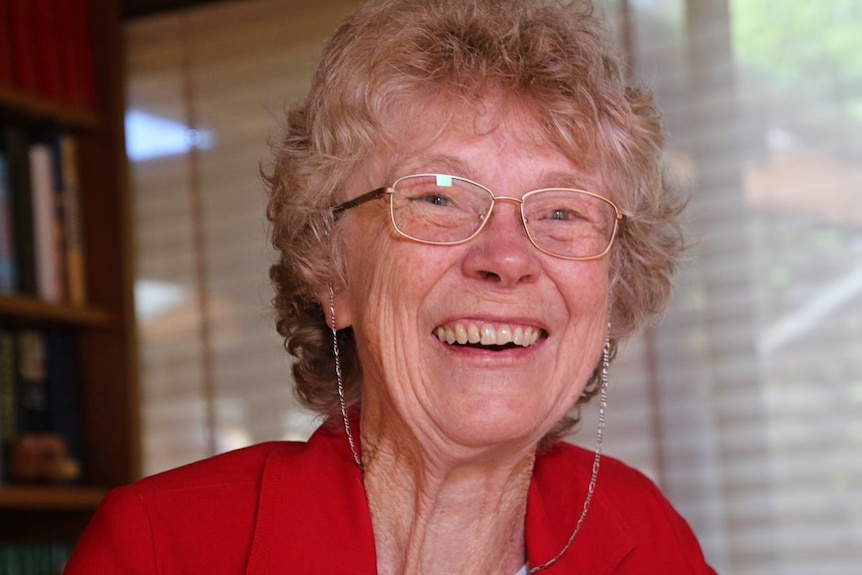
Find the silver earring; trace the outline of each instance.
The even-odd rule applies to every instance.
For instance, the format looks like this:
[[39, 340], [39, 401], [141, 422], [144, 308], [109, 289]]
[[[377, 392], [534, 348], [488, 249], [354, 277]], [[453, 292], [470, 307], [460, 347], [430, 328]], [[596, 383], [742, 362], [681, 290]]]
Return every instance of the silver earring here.
[[610, 336], [611, 326], [608, 322], [606, 336], [603, 349], [601, 369], [601, 382], [599, 402], [599, 410], [597, 426], [597, 436], [590, 481], [580, 517], [569, 539], [562, 549], [555, 557], [543, 564], [529, 570], [527, 575], [532, 575], [553, 565], [568, 551], [583, 525], [589, 511], [596, 487], [600, 466], [605, 427], [608, 385], [608, 377], [611, 347]]
[[328, 285], [331, 323], [330, 323], [333, 340], [333, 349], [335, 361], [335, 370], [337, 382], [337, 390], [339, 398], [340, 408], [344, 426], [350, 448], [355, 462], [359, 469], [364, 472], [364, 467], [352, 432], [352, 428], [349, 419], [346, 404], [337, 335], [334, 296], [334, 291], [330, 282]]

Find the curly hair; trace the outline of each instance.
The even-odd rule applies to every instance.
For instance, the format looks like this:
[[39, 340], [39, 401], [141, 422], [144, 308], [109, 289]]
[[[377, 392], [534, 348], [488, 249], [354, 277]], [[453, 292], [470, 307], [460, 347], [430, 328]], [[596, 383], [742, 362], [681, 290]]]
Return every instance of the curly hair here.
[[[565, 5], [539, 0], [383, 0], [369, 3], [342, 24], [325, 46], [307, 98], [288, 111], [283, 136], [273, 147], [274, 161], [262, 174], [268, 193], [267, 217], [271, 223], [271, 240], [280, 257], [271, 268], [278, 331], [295, 360], [293, 369], [297, 395], [303, 405], [328, 416], [339, 411], [335, 379], [332, 334], [328, 322], [328, 286], [342, 286], [338, 227], [333, 224], [330, 208], [341, 200], [346, 181], [381, 144], [398, 148], [397, 135], [387, 126], [417, 102], [456, 100], [478, 107], [491, 92], [523, 102], [539, 121], [545, 137], [582, 168], [601, 171], [609, 192], [627, 218], [610, 255], [612, 346], [663, 312], [670, 295], [672, 273], [684, 245], [678, 216], [684, 202], [668, 184], [663, 164], [664, 133], [650, 90], [628, 83], [623, 65], [599, 19], [587, 4]], [[345, 393], [350, 405], [359, 402], [361, 367], [350, 327], [338, 332]], [[598, 365], [578, 404], [588, 401], [598, 391], [600, 370]], [[551, 433], [557, 439], [577, 422], [577, 409]]]

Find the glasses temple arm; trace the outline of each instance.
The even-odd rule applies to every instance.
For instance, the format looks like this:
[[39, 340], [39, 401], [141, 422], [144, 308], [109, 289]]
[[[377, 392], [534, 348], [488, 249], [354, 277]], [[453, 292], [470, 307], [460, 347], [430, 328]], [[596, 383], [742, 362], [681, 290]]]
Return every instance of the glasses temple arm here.
[[336, 220], [343, 212], [375, 199], [385, 194], [390, 193], [390, 189], [387, 187], [381, 187], [352, 199], [332, 208], [331, 213]]

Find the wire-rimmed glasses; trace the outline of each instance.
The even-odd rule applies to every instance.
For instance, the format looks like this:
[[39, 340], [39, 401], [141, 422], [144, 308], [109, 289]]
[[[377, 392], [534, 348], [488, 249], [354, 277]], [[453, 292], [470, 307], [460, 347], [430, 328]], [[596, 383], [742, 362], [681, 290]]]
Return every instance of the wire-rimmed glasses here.
[[466, 178], [442, 174], [415, 174], [402, 177], [389, 186], [378, 188], [334, 207], [331, 212], [336, 219], [345, 211], [385, 195], [389, 197], [391, 223], [396, 231], [404, 237], [422, 243], [437, 245], [455, 245], [467, 242], [479, 234], [490, 217], [497, 201], [507, 201], [519, 204], [521, 221], [531, 243], [539, 250], [552, 256], [572, 260], [589, 260], [601, 258], [608, 252], [624, 217], [612, 201], [589, 191], [566, 188], [545, 188], [527, 192], [520, 198], [494, 195], [490, 189]]

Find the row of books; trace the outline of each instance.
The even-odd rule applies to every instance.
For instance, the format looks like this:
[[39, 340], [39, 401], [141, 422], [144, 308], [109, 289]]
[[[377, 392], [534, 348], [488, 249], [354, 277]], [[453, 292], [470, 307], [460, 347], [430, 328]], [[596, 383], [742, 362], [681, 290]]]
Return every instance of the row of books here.
[[15, 125], [0, 126], [0, 236], [0, 295], [33, 295], [50, 302], [85, 305], [86, 299], [77, 143], [74, 136], [64, 133], [37, 134]]
[[1, 542], [0, 547], [0, 574], [7, 575], [60, 575], [73, 549], [73, 544], [65, 542]]
[[34, 95], [84, 109], [93, 109], [95, 104], [93, 42], [89, 17], [89, 0], [0, 0], [0, 83], [0, 87], [4, 86], [26, 94]]
[[79, 363], [78, 336], [72, 329], [60, 328], [9, 327], [0, 327], [0, 446], [2, 450], [0, 480], [20, 482], [67, 482], [76, 480], [80, 474]]

